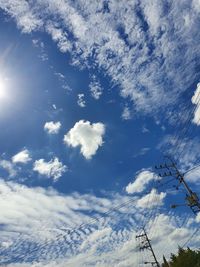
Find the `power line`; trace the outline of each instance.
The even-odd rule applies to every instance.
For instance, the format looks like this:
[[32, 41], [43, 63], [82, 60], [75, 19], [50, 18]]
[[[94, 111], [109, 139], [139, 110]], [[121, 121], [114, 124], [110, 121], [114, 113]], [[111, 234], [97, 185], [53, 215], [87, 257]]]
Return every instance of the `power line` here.
[[198, 164], [186, 171], [183, 175], [184, 175], [198, 168], [199, 166], [200, 168], [200, 163]]
[[[176, 132], [175, 137], [173, 137], [173, 141], [172, 143], [174, 147], [173, 151], [170, 152], [170, 155], [174, 154], [175, 155], [177, 151], [180, 155], [176, 158], [180, 158], [185, 148], [185, 144], [181, 147], [180, 148], [183, 139], [184, 139], [189, 132], [191, 127], [191, 121], [193, 116], [199, 107], [200, 105], [200, 92], [198, 92], [198, 94], [196, 98], [198, 100], [197, 103], [198, 104], [193, 105], [193, 107], [190, 111], [188, 107], [188, 110], [187, 115], [183, 112], [180, 118], [179, 119], [180, 123], [179, 128]], [[181, 151], [178, 152], [178, 150], [181, 148]], [[184, 121], [184, 122], [182, 125], [181, 122]]]
[[[77, 231], [81, 231], [85, 232], [86, 231], [85, 228], [91, 224], [100, 222], [100, 220], [104, 218], [114, 212], [117, 211], [117, 212], [122, 208], [130, 204], [136, 203], [135, 202], [139, 199], [132, 199], [132, 198], [120, 204], [113, 207], [107, 211], [101, 214], [102, 215], [96, 218], [91, 218], [87, 223], [83, 223], [72, 228], [62, 228], [58, 229], [59, 230], [63, 232], [59, 234], [58, 234], [56, 238], [56, 242], [60, 240], [60, 238], [64, 239], [71, 234], [76, 232]], [[52, 240], [50, 238], [48, 241], [48, 239], [42, 244], [37, 244], [36, 248], [32, 250], [32, 253], [29, 253], [28, 257], [32, 254], [46, 247], [47, 246], [52, 244]], [[158, 188], [157, 189], [163, 186], [164, 186], [164, 182], [163, 184], [160, 184], [154, 188]], [[150, 195], [151, 191], [146, 191], [148, 192], [144, 192], [144, 196], [145, 195], [149, 193]], [[144, 220], [146, 218], [144, 214], [143, 217]], [[21, 241], [18, 245], [20, 246]], [[23, 259], [24, 256], [20, 257]], [[42, 231], [41, 228], [39, 232]], [[53, 230], [57, 230], [57, 229], [53, 229]]]
[[181, 246], [183, 248], [187, 245], [198, 232], [200, 229], [200, 228], [199, 228], [195, 229], [195, 230], [185, 243]]
[[[200, 212], [200, 204], [199, 199], [196, 193], [192, 191], [187, 183], [184, 178], [184, 176], [178, 169], [175, 163], [169, 158], [168, 159], [170, 160], [170, 164], [168, 164], [166, 163], [159, 166], [155, 166], [156, 170], [160, 170], [162, 173], [159, 174], [160, 177], [173, 176], [179, 181], [179, 184], [177, 188], [178, 189], [181, 184], [183, 185], [187, 193], [186, 194], [186, 200], [187, 206], [189, 206], [195, 215], [199, 212]], [[172, 207], [174, 208], [178, 206], [179, 205], [173, 205]], [[166, 171], [163, 173], [162, 169]]]

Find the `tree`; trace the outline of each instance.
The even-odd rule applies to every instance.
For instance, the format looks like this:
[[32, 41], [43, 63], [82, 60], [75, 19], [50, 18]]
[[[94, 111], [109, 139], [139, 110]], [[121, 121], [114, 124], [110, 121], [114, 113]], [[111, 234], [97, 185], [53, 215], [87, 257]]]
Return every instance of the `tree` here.
[[164, 256], [163, 258], [164, 263], [163, 261], [162, 267], [200, 267], [200, 250], [196, 251], [192, 250], [189, 248], [185, 249], [181, 248], [179, 248], [178, 253], [177, 255], [173, 254], [171, 254], [170, 260], [167, 262], [165, 258]]
[[163, 255], [163, 260], [164, 264], [163, 262], [162, 267], [170, 267], [169, 264], [164, 256]]

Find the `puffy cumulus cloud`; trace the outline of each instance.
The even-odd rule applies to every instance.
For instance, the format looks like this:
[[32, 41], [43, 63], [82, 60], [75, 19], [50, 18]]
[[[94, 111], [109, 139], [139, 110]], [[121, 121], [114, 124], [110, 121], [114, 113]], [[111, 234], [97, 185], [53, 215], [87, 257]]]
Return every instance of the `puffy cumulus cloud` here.
[[191, 100], [194, 105], [196, 105], [196, 107], [194, 113], [193, 123], [194, 123], [199, 126], [200, 124], [200, 82], [199, 84], [198, 82], [197, 87], [193, 96]]
[[59, 131], [61, 127], [61, 123], [60, 122], [56, 122], [50, 121], [51, 122], [46, 122], [44, 126], [44, 130], [48, 132], [50, 134], [57, 134]]
[[150, 193], [144, 196], [137, 201], [137, 206], [141, 208], [148, 209], [149, 209], [156, 206], [162, 206], [164, 204], [163, 202], [166, 196], [166, 193], [160, 192], [162, 193], [158, 193], [156, 189], [152, 189]]
[[21, 163], [25, 164], [32, 160], [32, 158], [31, 158], [28, 150], [26, 149], [23, 150], [12, 157], [12, 162], [15, 163]]
[[43, 159], [36, 160], [34, 163], [33, 170], [37, 172], [42, 175], [49, 177], [47, 178], [52, 178], [56, 181], [57, 180], [61, 177], [63, 173], [67, 171], [67, 166], [63, 165], [59, 160], [57, 157], [56, 157], [48, 162], [47, 162]]
[[[126, 0], [119, 1], [111, 0], [105, 4], [105, 0], [97, 1], [76, 0], [78, 1], [62, 0], [39, 0], [28, 2], [24, 0], [0, 0], [0, 7], [13, 17], [22, 31], [30, 32], [43, 26], [42, 30], [47, 32], [57, 44], [61, 52], [70, 54], [72, 58], [72, 64], [81, 68], [95, 69], [102, 70], [110, 79], [113, 86], [119, 86], [122, 97], [129, 97], [133, 102], [136, 110], [153, 114], [160, 113], [178, 101], [180, 94], [188, 89], [191, 83], [198, 75], [196, 71], [200, 57], [199, 36], [199, 0], [189, 1], [177, 1], [173, 0], [170, 4], [156, 0], [132, 1], [127, 2]], [[97, 100], [102, 91], [92, 86], [92, 93]], [[173, 101], [170, 100], [173, 94]]]
[[93, 155], [95, 155], [99, 147], [102, 146], [103, 142], [103, 136], [105, 132], [105, 126], [104, 124], [99, 122], [97, 123], [90, 123], [89, 121], [80, 120], [80, 121], [75, 123], [74, 127], [64, 136], [64, 143], [70, 146], [75, 147], [80, 146], [82, 155], [87, 159], [91, 159]]
[[0, 160], [0, 167], [4, 169], [8, 172], [9, 176], [9, 177], [13, 178], [12, 177], [16, 176], [17, 172], [13, 163], [7, 160]]
[[84, 94], [80, 93], [82, 94], [78, 94], [78, 98], [77, 103], [79, 106], [83, 108], [84, 107], [86, 107], [86, 101], [84, 99]]
[[138, 173], [137, 174], [134, 181], [126, 186], [126, 192], [129, 194], [135, 193], [139, 193], [145, 190], [147, 185], [148, 185], [150, 181], [157, 180], [160, 178], [153, 172], [149, 170], [143, 170]]

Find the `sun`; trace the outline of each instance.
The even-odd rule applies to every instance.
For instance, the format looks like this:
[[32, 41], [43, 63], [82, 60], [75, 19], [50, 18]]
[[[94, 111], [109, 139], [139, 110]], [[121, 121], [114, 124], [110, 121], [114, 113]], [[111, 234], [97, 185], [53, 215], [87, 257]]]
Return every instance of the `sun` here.
[[7, 94], [6, 89], [6, 85], [5, 81], [1, 78], [0, 79], [0, 99], [2, 99], [6, 98]]

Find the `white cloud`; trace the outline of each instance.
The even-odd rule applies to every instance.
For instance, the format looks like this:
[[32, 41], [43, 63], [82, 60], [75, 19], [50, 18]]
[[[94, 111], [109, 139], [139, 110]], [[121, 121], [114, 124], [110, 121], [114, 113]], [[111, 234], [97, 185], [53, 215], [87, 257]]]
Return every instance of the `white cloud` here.
[[136, 205], [141, 208], [148, 209], [149, 209], [156, 206], [162, 206], [164, 204], [163, 202], [166, 196], [166, 193], [160, 192], [162, 193], [158, 193], [155, 189], [152, 189], [151, 192], [138, 200]]
[[200, 222], [200, 213], [198, 213], [196, 217], [196, 220], [199, 224]]
[[144, 156], [146, 154], [150, 151], [150, 148], [146, 147], [142, 147], [144, 148], [141, 148], [139, 152], [136, 153], [132, 156], [135, 158], [140, 156]]
[[130, 110], [127, 106], [125, 107], [124, 108], [122, 114], [122, 116], [121, 116], [123, 120], [130, 120], [131, 118], [131, 114]]
[[28, 2], [24, 0], [15, 0], [17, 1], [10, 0], [6, 1], [0, 0], [0, 7], [3, 9], [16, 20], [18, 27], [22, 29], [23, 32], [28, 33], [29, 33], [34, 30], [38, 29], [42, 26], [43, 22], [42, 21], [37, 14], [34, 13], [30, 6]]
[[52, 39], [56, 42], [60, 51], [64, 53], [71, 50], [72, 48], [72, 46], [69, 40], [68, 41], [68, 37], [67, 33], [62, 30], [62, 29], [55, 26], [54, 23], [48, 23], [46, 27], [47, 32], [51, 35]]
[[146, 128], [145, 124], [142, 128], [142, 133], [149, 133], [150, 132], [148, 128]]
[[[1, 253], [6, 256], [0, 260], [1, 265], [4, 264], [9, 267], [52, 267], [56, 266], [61, 267], [80, 267], [87, 265], [99, 267], [101, 266], [106, 267], [112, 266], [125, 267], [132, 266], [133, 262], [138, 266], [138, 245], [135, 240], [136, 230], [144, 219], [139, 206], [136, 210], [137, 199], [134, 200], [123, 195], [107, 193], [108, 197], [99, 198], [91, 194], [83, 194], [73, 193], [67, 196], [60, 194], [51, 188], [46, 189], [39, 187], [32, 188], [12, 182], [6, 182], [0, 179], [0, 224], [5, 226], [1, 229], [0, 241], [5, 247], [1, 246]], [[177, 224], [177, 220], [186, 218], [168, 214], [156, 214], [147, 222], [146, 229], [151, 239], [158, 259], [161, 260], [164, 253], [168, 258], [170, 253], [176, 251], [178, 245], [182, 245], [191, 235], [195, 228], [187, 229], [184, 225], [180, 228]], [[116, 209], [103, 218], [98, 220], [98, 216], [102, 216], [102, 212], [111, 211], [112, 208], [126, 202], [124, 208]], [[199, 247], [199, 239], [196, 235], [191, 241], [190, 245], [195, 244]], [[152, 192], [152, 195], [157, 198], [162, 199], [161, 195]], [[92, 211], [92, 219], [88, 214]], [[133, 200], [128, 205], [127, 200]], [[95, 217], [97, 220], [91, 220]], [[31, 251], [27, 249], [31, 247]]]
[[57, 134], [59, 131], [61, 127], [61, 123], [60, 122], [56, 122], [50, 121], [51, 122], [46, 122], [44, 126], [44, 129], [50, 134]]
[[33, 38], [32, 43], [34, 47], [39, 49], [40, 52], [38, 57], [43, 61], [47, 61], [48, 59], [48, 55], [47, 55], [44, 43], [38, 39], [34, 39]]
[[11, 162], [7, 160], [0, 160], [0, 167], [1, 167], [7, 171], [9, 175], [9, 177], [13, 177], [16, 176], [17, 172], [12, 162]]
[[38, 172], [40, 174], [48, 177], [49, 178], [53, 177], [52, 178], [56, 181], [57, 180], [61, 177], [63, 173], [67, 171], [67, 167], [61, 163], [57, 157], [56, 157], [48, 162], [47, 162], [43, 159], [36, 160], [34, 163], [34, 165], [33, 170]]
[[103, 89], [99, 81], [98, 81], [96, 76], [94, 74], [91, 78], [91, 83], [90, 81], [89, 87], [92, 97], [97, 100], [99, 99], [103, 92]]
[[194, 105], [196, 105], [195, 111], [194, 114], [193, 123], [194, 123], [199, 126], [200, 124], [200, 82], [199, 84], [198, 82], [197, 87], [193, 96], [191, 100]]
[[[176, 1], [166, 7], [166, 3], [158, 1], [149, 1], [145, 0], [141, 2], [135, 1], [109, 1], [108, 5], [109, 13], [104, 10], [104, 1], [97, 1], [89, 2], [85, 0], [77, 0], [76, 4], [68, 0], [43, 0], [32, 1], [30, 5], [26, 0], [10, 0], [6, 1], [0, 0], [0, 7], [13, 17], [22, 31], [29, 32], [41, 28], [48, 33], [57, 44], [61, 52], [69, 53], [72, 58], [72, 64], [81, 68], [103, 70], [106, 76], [110, 79], [112, 86], [119, 86], [122, 97], [129, 97], [133, 102], [136, 110], [159, 115], [161, 111], [165, 111], [167, 106], [171, 107], [179, 98], [180, 94], [188, 89], [192, 81], [197, 75], [195, 67], [198, 61], [200, 53], [198, 42], [200, 33], [198, 24], [199, 10], [198, 0], [192, 2]], [[96, 100], [102, 94], [100, 89], [91, 91]], [[173, 94], [173, 104], [170, 98]], [[59, 25], [58, 21], [63, 21]]]
[[189, 139], [188, 137], [178, 135], [178, 139], [176, 135], [165, 135], [163, 139], [157, 147], [163, 151], [167, 151], [167, 154], [169, 154], [173, 155], [174, 159], [179, 163], [179, 167], [182, 172], [184, 172], [193, 167], [198, 160], [199, 158], [200, 143], [198, 138]]
[[159, 178], [156, 174], [149, 170], [143, 170], [138, 173], [137, 174], [134, 181], [126, 186], [126, 192], [130, 194], [135, 193], [139, 193], [145, 190], [147, 185], [148, 185], [150, 181], [156, 180], [160, 179]]
[[15, 163], [22, 163], [26, 164], [27, 162], [31, 161], [31, 158], [28, 150], [26, 149], [23, 150], [12, 157], [12, 162]]
[[84, 99], [84, 94], [80, 93], [82, 94], [78, 94], [78, 98], [77, 103], [79, 106], [83, 108], [84, 107], [86, 107], [86, 101]]
[[200, 184], [200, 166], [192, 170], [184, 175], [186, 180], [187, 180], [194, 183]]
[[75, 147], [80, 146], [82, 155], [87, 159], [91, 159], [92, 156], [95, 155], [99, 147], [103, 146], [103, 136], [105, 132], [105, 126], [104, 124], [99, 122], [97, 123], [90, 123], [89, 121], [79, 120], [81, 121], [75, 123], [74, 127], [64, 136], [64, 143], [70, 146]]

